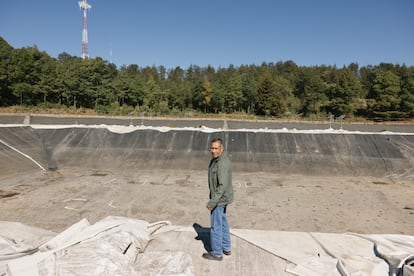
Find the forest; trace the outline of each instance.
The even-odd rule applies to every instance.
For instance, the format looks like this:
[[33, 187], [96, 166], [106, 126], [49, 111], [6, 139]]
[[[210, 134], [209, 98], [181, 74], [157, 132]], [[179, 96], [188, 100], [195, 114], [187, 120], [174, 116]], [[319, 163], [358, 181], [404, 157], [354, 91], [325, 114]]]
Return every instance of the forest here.
[[193, 64], [187, 68], [166, 68], [162, 66], [149, 66], [141, 67], [136, 64], [124, 65], [119, 67], [99, 57], [83, 59], [63, 52], [56, 59], [34, 46], [14, 48], [0, 36], [0, 108], [18, 106], [31, 108], [90, 109], [98, 114], [119, 115], [138, 114], [148, 116], [198, 114], [204, 115], [223, 114], [235, 114], [261, 116], [268, 118], [306, 118], [314, 119], [332, 117], [360, 118], [371, 120], [405, 120], [414, 118], [414, 66], [385, 63], [360, 67], [357, 62], [339, 68], [334, 65], [299, 66], [293, 61], [264, 62], [259, 65], [230, 65], [226, 68], [202, 67]]

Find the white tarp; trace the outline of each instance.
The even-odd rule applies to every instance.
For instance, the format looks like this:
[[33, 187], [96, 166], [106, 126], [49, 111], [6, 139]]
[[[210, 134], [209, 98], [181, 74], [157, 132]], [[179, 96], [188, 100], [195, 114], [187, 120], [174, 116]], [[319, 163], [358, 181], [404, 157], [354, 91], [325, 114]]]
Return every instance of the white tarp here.
[[[320, 233], [298, 232], [270, 231], [236, 229], [232, 229], [232, 234], [249, 242], [271, 253], [284, 259], [293, 265], [286, 270], [295, 275], [318, 276], [323, 275], [327, 276], [332, 275], [349, 276], [361, 275], [374, 276], [383, 275], [414, 276], [411, 272], [414, 258], [414, 236], [402, 235], [363, 235], [351, 233]], [[411, 264], [403, 267], [406, 262]]]
[[[85, 218], [59, 234], [53, 235], [49, 232], [15, 223], [3, 222], [0, 226], [0, 275], [21, 276], [34, 275], [148, 275], [152, 274], [163, 275], [193, 275], [191, 257], [182, 251], [175, 254], [169, 252], [151, 252], [149, 257], [145, 257], [144, 250], [152, 235], [157, 229], [169, 223], [163, 222], [151, 224], [141, 220], [110, 216], [92, 225]], [[17, 229], [23, 229], [27, 231], [26, 236], [20, 230], [18, 238], [12, 234]]]
[[[144, 252], [148, 242], [164, 232], [175, 231], [185, 231], [178, 226], [173, 226], [167, 221], [150, 224], [145, 221], [122, 217], [108, 217], [91, 225], [85, 218], [59, 234], [13, 222], [0, 222], [0, 275], [14, 276], [29, 275], [193, 275], [192, 259], [188, 252], [167, 250]], [[286, 271], [294, 275], [310, 276], [314, 275], [369, 276], [414, 276], [414, 236], [405, 235], [379, 234], [364, 235], [353, 233], [325, 233], [274, 231], [239, 229], [231, 229], [231, 234], [285, 260], [287, 264]], [[171, 243], [177, 242], [171, 239]]]

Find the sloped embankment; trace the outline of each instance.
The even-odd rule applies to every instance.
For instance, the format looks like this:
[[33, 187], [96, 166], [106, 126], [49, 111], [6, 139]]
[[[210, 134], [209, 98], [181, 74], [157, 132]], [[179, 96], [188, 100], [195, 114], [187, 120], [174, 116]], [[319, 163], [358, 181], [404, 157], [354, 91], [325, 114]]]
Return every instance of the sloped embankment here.
[[[35, 129], [29, 126], [17, 126], [0, 128], [0, 166], [3, 175], [38, 169], [54, 170], [65, 168], [84, 168], [104, 170], [173, 169], [204, 170], [209, 159], [209, 141], [217, 136], [223, 138], [227, 152], [231, 157], [235, 171], [252, 172], [268, 172], [285, 174], [365, 176], [391, 176], [412, 178], [414, 173], [414, 135], [401, 134], [367, 133], [266, 132], [244, 131], [211, 131], [180, 129], [161, 130], [153, 129], [139, 129], [126, 133], [116, 133], [107, 128], [76, 127]], [[26, 157], [30, 156], [33, 160]]]

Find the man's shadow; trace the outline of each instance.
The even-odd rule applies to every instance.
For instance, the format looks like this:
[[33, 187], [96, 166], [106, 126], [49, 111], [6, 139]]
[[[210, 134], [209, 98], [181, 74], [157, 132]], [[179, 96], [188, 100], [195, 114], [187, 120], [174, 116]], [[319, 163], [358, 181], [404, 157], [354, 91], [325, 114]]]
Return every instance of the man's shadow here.
[[210, 227], [203, 227], [199, 224], [194, 222], [193, 227], [197, 233], [198, 234], [197, 237], [194, 238], [197, 240], [201, 240], [203, 243], [204, 247], [207, 252], [211, 252], [212, 251], [211, 247], [210, 236]]

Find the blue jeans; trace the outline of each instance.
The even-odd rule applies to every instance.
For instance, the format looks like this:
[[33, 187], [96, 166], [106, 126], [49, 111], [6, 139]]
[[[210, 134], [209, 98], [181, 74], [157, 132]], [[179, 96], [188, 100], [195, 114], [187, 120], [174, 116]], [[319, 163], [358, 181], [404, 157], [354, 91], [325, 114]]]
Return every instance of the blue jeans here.
[[229, 226], [226, 214], [226, 206], [218, 206], [211, 211], [211, 228], [210, 233], [212, 253], [215, 256], [222, 256], [223, 251], [231, 251], [231, 242], [230, 235]]

